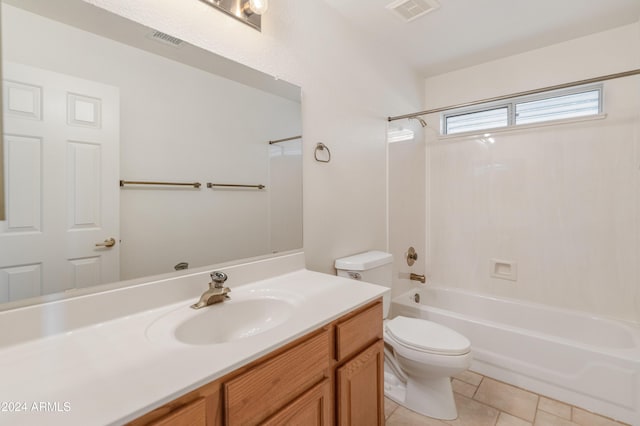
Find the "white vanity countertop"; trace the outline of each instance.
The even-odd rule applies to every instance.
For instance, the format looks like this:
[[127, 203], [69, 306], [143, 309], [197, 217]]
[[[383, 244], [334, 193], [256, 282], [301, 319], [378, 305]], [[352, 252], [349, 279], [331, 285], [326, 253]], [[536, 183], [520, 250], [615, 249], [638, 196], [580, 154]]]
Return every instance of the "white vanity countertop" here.
[[[207, 345], [192, 345], [181, 343], [168, 334], [166, 338], [151, 338], [147, 331], [150, 325], [174, 311], [184, 309], [197, 301], [197, 297], [50, 336], [0, 348], [0, 425], [9, 424], [86, 425], [121, 424], [134, 419], [155, 408], [228, 373], [382, 295], [387, 288], [301, 269], [234, 288], [229, 280], [231, 292], [255, 288], [267, 288], [300, 294], [299, 304], [285, 323], [259, 334], [227, 343]], [[206, 290], [206, 282], [202, 282], [202, 290]], [[216, 309], [215, 305], [202, 309]]]

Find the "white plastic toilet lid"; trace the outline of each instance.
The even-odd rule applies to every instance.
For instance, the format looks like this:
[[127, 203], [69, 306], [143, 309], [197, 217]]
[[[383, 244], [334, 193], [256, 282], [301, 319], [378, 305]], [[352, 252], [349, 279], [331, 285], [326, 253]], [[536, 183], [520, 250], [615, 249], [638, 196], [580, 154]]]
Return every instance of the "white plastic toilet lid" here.
[[386, 322], [386, 330], [398, 342], [410, 347], [423, 351], [437, 354], [454, 355], [460, 355], [468, 353], [470, 350], [471, 343], [465, 336], [453, 330], [428, 320], [398, 316]]

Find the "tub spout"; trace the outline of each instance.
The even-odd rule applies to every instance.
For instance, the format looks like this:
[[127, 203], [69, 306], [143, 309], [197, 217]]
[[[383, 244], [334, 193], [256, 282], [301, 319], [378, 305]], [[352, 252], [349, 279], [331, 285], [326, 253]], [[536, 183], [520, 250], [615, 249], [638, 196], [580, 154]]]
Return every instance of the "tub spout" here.
[[410, 276], [410, 280], [413, 280], [418, 281], [424, 284], [426, 282], [426, 278], [424, 274], [420, 274], [422, 275], [411, 273]]

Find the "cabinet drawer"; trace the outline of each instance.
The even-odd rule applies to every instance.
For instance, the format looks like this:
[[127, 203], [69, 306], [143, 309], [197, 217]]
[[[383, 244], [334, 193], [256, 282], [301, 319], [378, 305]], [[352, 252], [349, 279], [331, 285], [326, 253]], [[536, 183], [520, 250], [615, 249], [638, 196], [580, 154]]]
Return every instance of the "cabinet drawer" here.
[[341, 323], [336, 326], [336, 360], [341, 361], [369, 346], [375, 341], [383, 337], [383, 332], [382, 323], [383, 319], [382, 302], [380, 302]]
[[169, 414], [149, 424], [151, 426], [195, 426], [197, 425], [206, 426], [206, 408], [205, 399], [201, 398], [175, 410]]
[[225, 394], [226, 424], [254, 424], [262, 421], [270, 416], [328, 375], [330, 352], [329, 332], [325, 330], [319, 334], [281, 354], [259, 365], [242, 375], [230, 381], [224, 385]]

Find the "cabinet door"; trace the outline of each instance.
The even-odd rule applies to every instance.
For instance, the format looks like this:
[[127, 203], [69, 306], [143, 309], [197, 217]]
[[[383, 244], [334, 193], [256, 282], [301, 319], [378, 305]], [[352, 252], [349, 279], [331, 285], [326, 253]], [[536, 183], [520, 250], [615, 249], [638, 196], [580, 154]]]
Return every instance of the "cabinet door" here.
[[361, 425], [365, 426], [378, 425], [382, 426], [384, 422], [384, 347], [383, 340], [379, 340], [337, 370], [337, 381], [336, 385], [338, 410], [338, 421], [340, 426], [352, 426]]
[[285, 407], [265, 422], [264, 421], [263, 426], [295, 425], [306, 426], [327, 426], [332, 424], [331, 384], [329, 379], [326, 379]]

